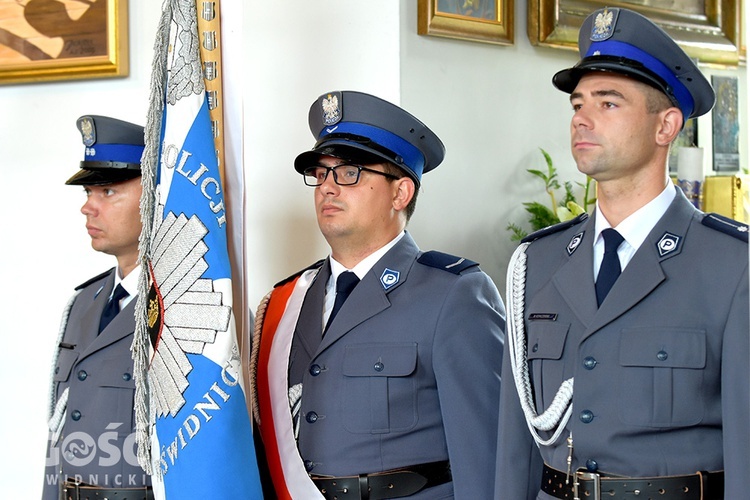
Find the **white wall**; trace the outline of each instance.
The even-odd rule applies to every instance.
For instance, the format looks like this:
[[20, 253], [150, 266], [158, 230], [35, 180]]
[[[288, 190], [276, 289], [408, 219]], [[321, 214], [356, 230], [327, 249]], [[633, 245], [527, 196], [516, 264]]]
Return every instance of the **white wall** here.
[[[327, 254], [327, 247], [318, 233], [312, 209], [312, 194], [292, 168], [293, 157], [314, 143], [307, 127], [307, 109], [319, 94], [333, 89], [354, 89], [370, 92], [403, 105], [440, 134], [448, 149], [445, 163], [425, 176], [421, 195], [410, 229], [423, 249], [439, 249], [479, 261], [504, 293], [504, 272], [513, 247], [504, 228], [509, 220], [523, 222], [522, 200], [542, 199], [539, 186], [524, 170], [543, 167], [539, 146], [551, 153], [564, 178], [579, 179], [569, 153], [567, 126], [570, 114], [566, 96], [551, 87], [551, 74], [576, 62], [573, 52], [531, 47], [525, 35], [525, 1], [516, 0], [516, 45], [505, 47], [416, 35], [416, 2], [320, 0], [278, 8], [274, 2], [245, 1], [245, 145], [248, 212], [249, 301], [253, 308], [275, 282]], [[161, 2], [130, 1], [130, 77], [120, 79], [0, 86], [0, 153], [4, 163], [3, 253], [0, 265], [2, 311], [0, 329], [4, 344], [0, 352], [0, 380], [5, 388], [0, 416], [0, 439], [5, 451], [0, 457], [0, 468], [6, 476], [6, 495], [34, 499], [41, 490], [49, 368], [61, 312], [75, 285], [113, 265], [113, 260], [91, 250], [79, 209], [84, 200], [81, 189], [62, 184], [76, 169], [83, 153], [74, 119], [85, 113], [104, 114], [144, 123], [153, 40]], [[741, 76], [741, 103], [748, 103], [746, 68], [722, 72]], [[747, 167], [748, 147], [742, 143], [743, 166]], [[746, 107], [741, 130], [748, 131]], [[699, 131], [708, 133], [708, 124], [700, 123]]]
[[309, 108], [319, 95], [332, 90], [358, 90], [375, 94], [395, 102], [399, 101], [399, 6], [396, 0], [373, 2], [361, 1], [320, 0], [313, 2], [299, 2], [293, 10], [271, 8], [267, 2], [253, 2], [246, 9], [248, 67], [246, 71], [245, 115], [246, 139], [245, 147], [248, 212], [249, 301], [253, 310], [275, 283], [327, 254], [327, 245], [318, 230], [312, 203], [312, 191], [293, 168], [293, 159], [301, 152], [311, 148], [315, 141], [307, 125]]
[[[416, 2], [403, 2], [401, 10], [401, 104], [434, 128], [447, 146], [446, 160], [440, 167], [423, 178], [423, 188], [410, 229], [423, 249], [435, 248], [475, 260], [493, 277], [504, 298], [506, 265], [515, 246], [505, 228], [510, 221], [526, 226], [527, 215], [520, 203], [534, 200], [548, 205], [542, 182], [525, 171], [531, 168], [546, 170], [546, 164], [538, 148], [544, 148], [552, 157], [562, 180], [585, 183], [585, 177], [577, 171], [569, 149], [569, 123], [572, 113], [568, 96], [554, 88], [551, 81], [555, 73], [576, 63], [579, 58], [576, 51], [531, 46], [526, 35], [526, 1], [515, 0], [515, 45], [507, 47], [416, 34], [417, 16]], [[706, 173], [711, 174], [710, 113], [698, 120], [699, 144], [705, 148]], [[746, 68], [728, 70], [705, 69], [707, 74], [739, 75], [740, 103], [748, 104]], [[745, 139], [741, 145], [741, 161], [746, 170], [748, 163], [748, 108], [744, 108], [740, 129]]]
[[0, 86], [0, 156], [3, 162], [3, 196], [2, 227], [4, 232], [0, 268], [2, 313], [0, 317], [0, 381], [3, 387], [2, 408], [0, 412], [0, 442], [7, 452], [0, 455], [0, 468], [12, 477], [5, 495], [12, 498], [39, 498], [41, 494], [46, 438], [47, 399], [51, 360], [62, 310], [76, 285], [114, 265], [114, 260], [91, 250], [80, 208], [85, 199], [81, 187], [65, 186], [64, 181], [77, 171], [78, 162], [83, 159], [83, 146], [74, 121], [83, 114], [109, 115], [144, 124], [154, 36], [161, 2], [135, 0], [129, 4], [130, 74], [128, 78]]

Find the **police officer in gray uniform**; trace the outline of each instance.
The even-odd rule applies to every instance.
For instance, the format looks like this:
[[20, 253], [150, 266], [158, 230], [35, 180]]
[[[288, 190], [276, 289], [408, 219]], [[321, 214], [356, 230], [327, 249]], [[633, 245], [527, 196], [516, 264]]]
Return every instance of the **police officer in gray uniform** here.
[[65, 182], [69, 185], [83, 186], [87, 199], [80, 211], [86, 216], [86, 226], [94, 250], [115, 256], [118, 266], [79, 285], [64, 314], [56, 348], [51, 390], [50, 427], [43, 494], [43, 499], [116, 498], [130, 500], [152, 498], [150, 479], [139, 466], [135, 453], [133, 401], [135, 389], [130, 349], [135, 325], [134, 313], [138, 276], [138, 240], [141, 228], [139, 208], [141, 189], [140, 159], [144, 148], [143, 127], [105, 116], [86, 115], [76, 120], [85, 148], [85, 156], [78, 172]]
[[572, 107], [571, 148], [579, 170], [597, 180], [597, 206], [593, 214], [537, 232], [525, 239], [514, 254], [508, 273], [508, 344], [504, 361], [496, 499], [626, 499], [647, 498], [695, 500], [748, 498], [747, 477], [750, 467], [750, 397], [747, 225], [695, 209], [668, 177], [668, 149], [686, 119], [708, 113], [715, 101], [714, 91], [696, 66], [665, 32], [640, 14], [624, 9], [604, 8], [587, 17], [579, 33], [580, 63], [553, 76], [554, 86], [570, 95]]
[[[331, 247], [331, 256], [276, 286], [267, 309], [284, 312], [278, 328], [269, 327], [271, 313], [258, 312], [263, 326], [258, 375], [261, 434], [276, 493], [283, 498], [339, 498], [487, 499], [492, 497], [505, 308], [494, 284], [474, 261], [438, 252], [421, 252], [405, 227], [412, 212], [423, 174], [437, 167], [444, 158], [444, 146], [433, 132], [405, 110], [371, 95], [350, 91], [325, 93], [311, 105], [308, 120], [317, 145], [296, 157], [295, 168], [313, 189], [318, 226]], [[284, 380], [276, 389], [266, 387], [266, 381]], [[271, 344], [271, 356], [263, 356], [263, 342]], [[287, 286], [295, 291], [288, 297], [278, 297]], [[266, 411], [278, 399], [279, 412]]]

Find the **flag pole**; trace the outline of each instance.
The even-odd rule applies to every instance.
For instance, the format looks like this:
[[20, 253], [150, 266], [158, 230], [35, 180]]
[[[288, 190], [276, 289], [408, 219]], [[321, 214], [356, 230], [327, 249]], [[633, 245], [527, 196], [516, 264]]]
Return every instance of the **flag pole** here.
[[223, 188], [226, 188], [224, 164], [224, 131], [222, 83], [222, 54], [220, 8], [220, 0], [196, 0], [197, 20], [200, 43], [200, 54], [207, 99], [217, 157]]
[[[254, 394], [248, 368], [251, 350], [251, 339], [252, 333], [250, 311], [247, 302], [247, 275], [245, 237], [245, 206], [244, 173], [242, 153], [242, 112], [225, 114], [226, 103], [240, 97], [232, 95], [234, 87], [227, 88], [223, 61], [225, 40], [233, 36], [235, 44], [242, 44], [230, 28], [228, 33], [222, 31], [221, 0], [196, 0], [196, 7], [200, 40], [200, 53], [207, 98], [223, 191], [225, 195], [228, 228], [227, 235], [233, 279], [232, 284], [236, 333], [241, 355], [248, 410], [252, 414], [252, 399]], [[233, 14], [241, 16], [241, 11], [234, 10]], [[231, 163], [229, 170], [226, 161]], [[240, 107], [242, 103], [233, 103]], [[234, 147], [233, 140], [239, 147]]]
[[[226, 102], [221, 95], [218, 13], [216, 0], [184, 3], [180, 0], [165, 0], [157, 31], [142, 166], [141, 218], [144, 224], [139, 244], [141, 268], [133, 350], [135, 387], [136, 438], [139, 462], [151, 475], [156, 500], [188, 498], [262, 498], [262, 493], [253, 446], [252, 427], [248, 412], [242, 360], [238, 346], [235, 310], [242, 316], [247, 309], [237, 301], [245, 296], [235, 291], [234, 275], [244, 276], [244, 264], [231, 265], [230, 235], [242, 243], [244, 236], [236, 228], [238, 217], [230, 219], [229, 207], [244, 208], [244, 195], [228, 201], [223, 185], [230, 190], [243, 187], [241, 154], [237, 154], [242, 121], [235, 119], [240, 106], [222, 114]], [[198, 27], [200, 18], [215, 22], [215, 27]], [[226, 119], [230, 139], [225, 139], [223, 123]], [[216, 94], [206, 92], [206, 85], [212, 82]], [[210, 51], [201, 57], [200, 48]]]

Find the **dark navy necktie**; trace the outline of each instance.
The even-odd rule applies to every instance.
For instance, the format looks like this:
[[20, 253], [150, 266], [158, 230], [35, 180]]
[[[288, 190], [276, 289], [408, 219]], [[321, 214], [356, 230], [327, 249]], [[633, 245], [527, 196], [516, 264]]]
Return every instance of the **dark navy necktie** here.
[[120, 312], [120, 301], [129, 295], [122, 285], [118, 284], [114, 291], [112, 296], [103, 311], [100, 319], [99, 330], [100, 334], [112, 320]]
[[336, 286], [336, 294], [333, 308], [326, 325], [324, 333], [328, 328], [353, 289], [360, 281], [356, 274], [350, 271], [342, 272], [337, 279]]
[[603, 258], [595, 286], [596, 291], [597, 303], [600, 306], [613, 285], [621, 273], [620, 261], [617, 252], [618, 247], [625, 240], [615, 229], [607, 228], [601, 233], [605, 243], [605, 249]]

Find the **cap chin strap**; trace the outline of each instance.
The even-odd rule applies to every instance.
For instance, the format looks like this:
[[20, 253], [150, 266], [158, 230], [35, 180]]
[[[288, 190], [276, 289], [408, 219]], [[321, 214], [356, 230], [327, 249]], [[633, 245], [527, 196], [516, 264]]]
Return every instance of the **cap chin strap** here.
[[[531, 387], [527, 357], [527, 341], [524, 324], [524, 296], [526, 277], [526, 249], [530, 243], [520, 244], [511, 258], [506, 282], [507, 298], [507, 312], [509, 320], [507, 324], [507, 339], [511, 365], [514, 380], [528, 428], [538, 446], [548, 446], [559, 439], [572, 413], [573, 377], [569, 378], [562, 383], [548, 409], [540, 415], [536, 413]], [[538, 431], [551, 431], [555, 429], [550, 439], [544, 439]]]
[[114, 161], [81, 161], [79, 166], [83, 169], [88, 170], [106, 170], [110, 169], [123, 170], [141, 170], [141, 165], [138, 163], [133, 163]]

